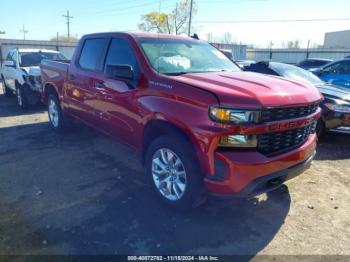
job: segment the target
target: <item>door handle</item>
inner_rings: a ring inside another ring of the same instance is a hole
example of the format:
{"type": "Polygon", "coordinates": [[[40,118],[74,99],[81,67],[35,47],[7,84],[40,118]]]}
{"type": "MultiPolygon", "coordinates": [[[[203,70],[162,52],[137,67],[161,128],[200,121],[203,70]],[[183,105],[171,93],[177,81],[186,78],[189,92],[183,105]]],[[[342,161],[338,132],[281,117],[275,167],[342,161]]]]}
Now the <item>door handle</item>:
{"type": "Polygon", "coordinates": [[[74,80],[76,77],[74,74],[69,74],[69,80],[74,80]]]}

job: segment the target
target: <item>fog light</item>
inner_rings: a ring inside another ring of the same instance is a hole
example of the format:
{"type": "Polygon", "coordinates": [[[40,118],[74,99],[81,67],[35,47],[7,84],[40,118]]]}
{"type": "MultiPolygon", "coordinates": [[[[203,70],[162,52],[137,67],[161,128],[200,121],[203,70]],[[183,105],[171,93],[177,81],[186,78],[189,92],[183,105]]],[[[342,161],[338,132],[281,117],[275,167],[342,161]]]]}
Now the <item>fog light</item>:
{"type": "Polygon", "coordinates": [[[257,139],[255,135],[227,135],[229,136],[224,136],[220,138],[220,142],[219,146],[222,147],[238,147],[251,148],[255,148],[257,145],[257,139]]]}

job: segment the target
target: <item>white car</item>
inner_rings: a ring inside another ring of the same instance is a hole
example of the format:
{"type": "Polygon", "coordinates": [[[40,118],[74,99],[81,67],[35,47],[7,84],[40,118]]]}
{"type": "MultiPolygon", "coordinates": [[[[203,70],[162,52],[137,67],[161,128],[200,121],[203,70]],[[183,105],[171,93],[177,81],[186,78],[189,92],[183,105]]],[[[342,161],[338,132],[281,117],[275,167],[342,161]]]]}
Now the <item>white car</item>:
{"type": "Polygon", "coordinates": [[[33,49],[13,49],[8,54],[1,67],[0,76],[2,81],[3,91],[6,96],[11,96],[16,93],[18,104],[21,108],[25,108],[31,105],[37,104],[40,100],[41,82],[40,64],[43,59],[54,60],[67,60],[61,53],[53,50],[33,49]]]}

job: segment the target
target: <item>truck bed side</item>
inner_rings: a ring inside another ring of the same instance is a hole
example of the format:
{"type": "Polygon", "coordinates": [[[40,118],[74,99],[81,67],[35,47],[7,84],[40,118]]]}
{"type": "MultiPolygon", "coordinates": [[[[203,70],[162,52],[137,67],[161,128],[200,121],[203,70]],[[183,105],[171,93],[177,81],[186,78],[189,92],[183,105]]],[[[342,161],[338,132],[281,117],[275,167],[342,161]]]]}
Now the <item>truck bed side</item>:
{"type": "Polygon", "coordinates": [[[54,88],[59,96],[61,97],[62,95],[63,88],[68,76],[69,65],[69,61],[68,60],[54,61],[47,60],[43,60],[40,65],[42,78],[42,99],[45,103],[47,98],[46,96],[47,94],[47,90],[50,88],[54,88]]]}

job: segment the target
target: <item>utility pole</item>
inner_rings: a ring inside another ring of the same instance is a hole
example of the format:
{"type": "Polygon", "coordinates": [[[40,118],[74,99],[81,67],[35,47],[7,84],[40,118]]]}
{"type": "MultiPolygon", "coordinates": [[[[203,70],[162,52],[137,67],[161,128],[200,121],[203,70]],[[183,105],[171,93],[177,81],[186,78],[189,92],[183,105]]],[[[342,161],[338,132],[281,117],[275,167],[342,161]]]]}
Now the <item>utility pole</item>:
{"type": "Polygon", "coordinates": [[[57,32],[56,37],[56,50],[59,51],[59,32],[57,32]]]}
{"type": "Polygon", "coordinates": [[[22,25],[22,29],[19,31],[23,33],[23,40],[26,40],[26,35],[28,32],[28,30],[26,30],[24,25],[22,25]]]}
{"type": "Polygon", "coordinates": [[[309,56],[309,48],[310,44],[310,40],[309,38],[307,45],[306,57],[308,60],[309,56]]]}
{"type": "Polygon", "coordinates": [[[191,31],[192,17],[193,4],[193,0],[190,0],[190,4],[189,19],[188,32],[188,36],[189,36],[191,35],[191,31]]]}
{"type": "Polygon", "coordinates": [[[72,17],[74,16],[70,16],[69,11],[70,10],[67,10],[67,14],[62,16],[65,17],[67,20],[67,32],[68,42],[70,39],[70,19],[74,18],[72,17]]]}

